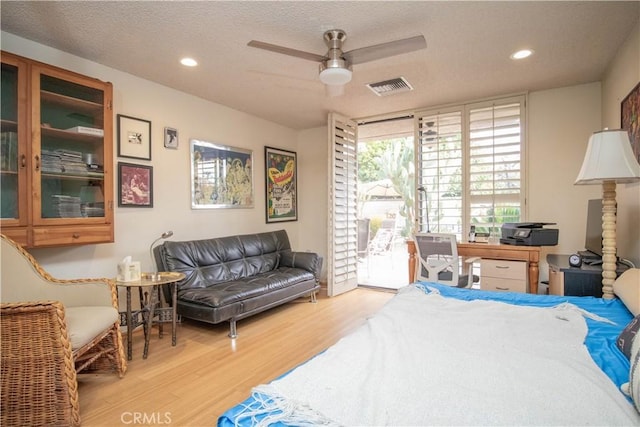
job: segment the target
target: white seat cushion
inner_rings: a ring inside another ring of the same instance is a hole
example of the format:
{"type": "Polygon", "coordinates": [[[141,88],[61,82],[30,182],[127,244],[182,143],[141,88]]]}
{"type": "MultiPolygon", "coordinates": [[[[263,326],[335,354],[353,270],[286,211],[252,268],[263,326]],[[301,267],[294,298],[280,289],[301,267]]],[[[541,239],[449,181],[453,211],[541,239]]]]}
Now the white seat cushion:
{"type": "Polygon", "coordinates": [[[115,322],[119,321],[119,315],[117,310],[113,307],[101,306],[86,306],[82,307],[65,307],[65,314],[68,332],[72,345],[72,349],[75,351],[88,343],[101,333],[111,327],[115,322]]]}

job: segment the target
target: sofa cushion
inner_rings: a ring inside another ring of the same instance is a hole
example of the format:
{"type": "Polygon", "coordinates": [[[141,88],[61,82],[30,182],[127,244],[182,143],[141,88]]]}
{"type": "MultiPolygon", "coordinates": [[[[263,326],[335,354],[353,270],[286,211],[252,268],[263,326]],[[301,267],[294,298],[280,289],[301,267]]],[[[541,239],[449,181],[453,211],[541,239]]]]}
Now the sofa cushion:
{"type": "Polygon", "coordinates": [[[114,323],[119,321],[119,313],[115,308],[103,306],[82,306],[80,307],[65,307],[65,316],[69,337],[74,351],[84,346],[103,332],[111,327],[114,323]]]}
{"type": "Polygon", "coordinates": [[[220,307],[247,299],[257,297],[272,292],[276,290],[285,288],[302,281],[314,281],[314,275],[308,271],[296,268],[281,267],[273,271],[259,274],[255,276],[213,285],[203,288],[199,288],[181,289],[178,294],[179,300],[192,302],[212,307],[220,307]]]}

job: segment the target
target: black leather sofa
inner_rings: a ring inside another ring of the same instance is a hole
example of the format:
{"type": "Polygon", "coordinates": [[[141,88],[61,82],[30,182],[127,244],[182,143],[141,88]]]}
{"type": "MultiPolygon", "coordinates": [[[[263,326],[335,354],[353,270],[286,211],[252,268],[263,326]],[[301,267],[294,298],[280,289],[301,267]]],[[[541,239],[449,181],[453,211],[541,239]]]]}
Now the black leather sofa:
{"type": "Polygon", "coordinates": [[[292,251],[286,230],[179,242],[169,240],[154,248],[154,256],[159,271],[173,271],[185,273],[185,279],[178,283],[177,300],[177,313],[183,317],[215,324],[225,321],[230,321],[230,338],[237,337],[236,321],[303,296],[310,296],[312,303],[316,301],[316,293],[319,289],[319,281],[323,259],[316,253],[292,251]]]}

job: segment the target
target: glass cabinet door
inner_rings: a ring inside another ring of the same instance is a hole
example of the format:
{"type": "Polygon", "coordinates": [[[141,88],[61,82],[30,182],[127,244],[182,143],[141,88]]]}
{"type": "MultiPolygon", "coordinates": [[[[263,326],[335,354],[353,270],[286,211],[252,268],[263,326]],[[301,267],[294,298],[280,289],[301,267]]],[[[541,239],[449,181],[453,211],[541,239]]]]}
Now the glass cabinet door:
{"type": "Polygon", "coordinates": [[[112,153],[105,153],[105,90],[101,85],[92,85],[92,81],[51,73],[36,69],[33,75],[33,96],[38,98],[34,103],[39,112],[34,109],[34,121],[39,119],[39,123],[33,123],[34,136],[39,133],[39,138],[34,137],[33,146],[36,153],[33,179],[35,188],[40,196],[34,203],[34,223],[42,223],[59,222],[70,223],[86,220],[105,222],[105,161],[112,153]]]}
{"type": "MultiPolygon", "coordinates": [[[[24,143],[26,119],[26,64],[10,56],[2,54],[1,80],[0,145],[0,218],[3,226],[21,226],[27,224],[28,193],[26,189],[26,148],[24,143]]],[[[16,240],[20,239],[13,235],[16,240]]]]}

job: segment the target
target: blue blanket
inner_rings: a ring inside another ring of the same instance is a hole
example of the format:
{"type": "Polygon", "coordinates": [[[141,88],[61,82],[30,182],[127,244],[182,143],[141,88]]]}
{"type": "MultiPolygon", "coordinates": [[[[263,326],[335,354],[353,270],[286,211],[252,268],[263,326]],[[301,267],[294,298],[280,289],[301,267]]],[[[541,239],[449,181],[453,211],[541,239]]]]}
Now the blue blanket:
{"type": "MultiPolygon", "coordinates": [[[[540,307],[550,307],[566,302],[573,304],[593,314],[613,321],[615,325],[586,318],[588,329],[585,345],[594,361],[612,381],[618,387],[629,380],[629,362],[617,347],[615,342],[618,335],[633,317],[621,301],[617,299],[607,300],[591,297],[575,297],[536,295],[519,293],[480,291],[461,289],[440,284],[423,282],[416,285],[427,292],[435,290],[444,296],[462,300],[489,300],[498,301],[510,304],[540,307]]],[[[257,404],[255,397],[250,397],[243,402],[225,412],[218,420],[218,426],[223,427],[235,426],[237,416],[245,407],[257,404]]],[[[244,419],[241,425],[247,425],[249,420],[244,419]]]]}

